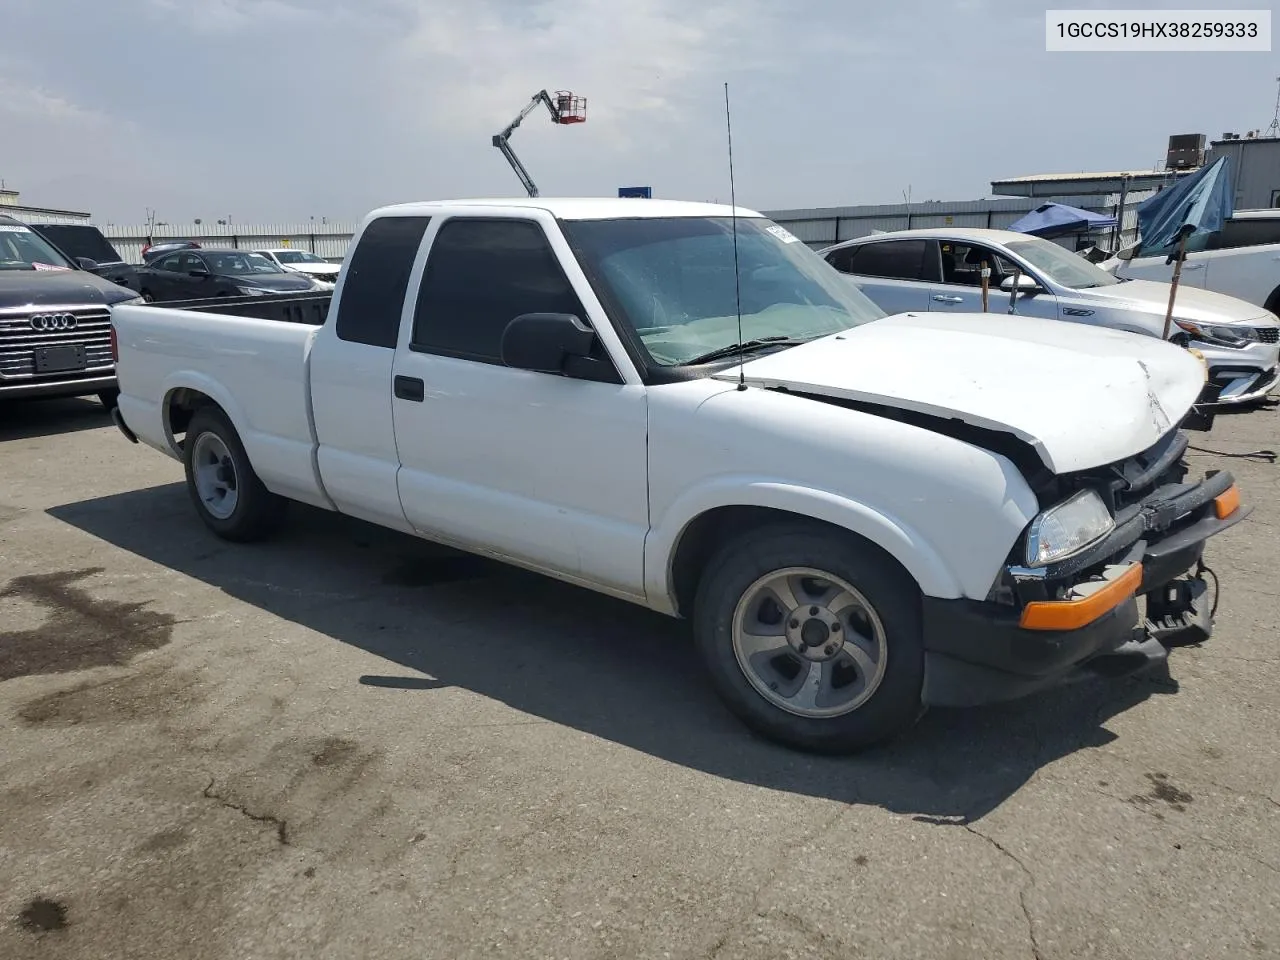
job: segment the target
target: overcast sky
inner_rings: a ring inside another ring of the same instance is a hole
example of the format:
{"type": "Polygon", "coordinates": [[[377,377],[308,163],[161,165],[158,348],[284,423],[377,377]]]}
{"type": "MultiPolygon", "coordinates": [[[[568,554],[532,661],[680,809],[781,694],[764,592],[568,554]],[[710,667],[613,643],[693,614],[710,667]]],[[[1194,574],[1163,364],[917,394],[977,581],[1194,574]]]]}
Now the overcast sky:
{"type": "Polygon", "coordinates": [[[614,195],[620,185],[652,185],[657,197],[728,200],[722,83],[731,84],[738,202],[759,209],[901,201],[908,187],[913,199],[974,199],[990,193],[990,179],[1032,173],[1152,167],[1162,157],[1168,134],[1267,128],[1274,112],[1278,68],[1273,54],[1052,54],[1044,52],[1045,7],[1214,7],[1210,2],[1045,3],[1020,0],[339,0],[0,0],[0,177],[29,204],[87,210],[103,221],[141,223],[149,206],[170,223],[230,216],[243,222],[357,218],[382,203],[467,196],[521,195],[520,185],[490,140],[538,90],[568,88],[589,98],[587,124],[557,128],[543,112],[533,114],[511,141],[545,195],[614,195]]]}

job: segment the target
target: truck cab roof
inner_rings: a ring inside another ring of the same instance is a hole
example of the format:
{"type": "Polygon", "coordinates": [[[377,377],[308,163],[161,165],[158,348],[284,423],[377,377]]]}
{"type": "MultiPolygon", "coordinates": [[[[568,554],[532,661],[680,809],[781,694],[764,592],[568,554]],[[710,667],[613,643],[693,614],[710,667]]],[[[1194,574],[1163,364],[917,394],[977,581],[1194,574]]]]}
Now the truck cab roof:
{"type": "MultiPolygon", "coordinates": [[[[444,208],[465,208],[488,207],[511,210],[522,209],[543,210],[562,220],[692,217],[728,217],[734,215],[735,208],[723,204],[689,201],[630,198],[539,198],[482,198],[416,202],[386,206],[371,212],[370,218],[393,215],[429,215],[444,208]]],[[[759,212],[738,206],[735,213],[739,217],[763,217],[759,212]]]]}

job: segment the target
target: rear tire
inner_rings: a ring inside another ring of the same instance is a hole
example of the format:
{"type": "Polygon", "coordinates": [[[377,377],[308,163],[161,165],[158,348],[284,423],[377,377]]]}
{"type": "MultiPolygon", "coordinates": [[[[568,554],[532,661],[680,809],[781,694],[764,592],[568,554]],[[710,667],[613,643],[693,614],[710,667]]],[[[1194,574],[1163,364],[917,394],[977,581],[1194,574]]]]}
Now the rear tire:
{"type": "Polygon", "coordinates": [[[718,695],[738,718],[759,734],[790,747],[820,753],[850,753],[889,740],[910,728],[920,716],[924,658],[918,587],[874,548],[812,523],[785,522],[750,531],[722,546],[706,566],[696,595],[693,620],[696,645],[718,695]]]}
{"type": "Polygon", "coordinates": [[[188,425],[183,444],[183,458],[189,494],[203,522],[218,536],[231,541],[246,542],[264,539],[277,530],[284,518],[288,501],[268,491],[254,471],[236,431],[223,411],[217,407],[205,406],[195,411],[188,425]]]}

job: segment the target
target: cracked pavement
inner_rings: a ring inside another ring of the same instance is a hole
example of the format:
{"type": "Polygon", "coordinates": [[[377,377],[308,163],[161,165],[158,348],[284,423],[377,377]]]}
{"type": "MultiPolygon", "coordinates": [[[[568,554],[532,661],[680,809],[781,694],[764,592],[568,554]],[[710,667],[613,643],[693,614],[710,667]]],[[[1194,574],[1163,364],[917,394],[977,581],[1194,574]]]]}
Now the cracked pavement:
{"type": "MultiPolygon", "coordinates": [[[[1216,635],[1206,646],[1174,651],[1166,673],[1064,689],[1018,703],[972,711],[932,711],[902,743],[852,759],[807,757],[752,739],[708,693],[681,626],[636,608],[358,523],[300,508],[278,541],[236,548],[206,534],[185,498],[179,465],[124,441],[93,402],[62,401],[0,408],[0,953],[7,960],[552,957],[557,958],[1123,958],[1127,960],[1280,957],[1280,660],[1276,637],[1280,465],[1194,452],[1195,467],[1233,470],[1256,514],[1211,544],[1207,559],[1224,585],[1216,635]]],[[[1276,445],[1280,412],[1225,416],[1194,445],[1237,454],[1276,445]]]]}

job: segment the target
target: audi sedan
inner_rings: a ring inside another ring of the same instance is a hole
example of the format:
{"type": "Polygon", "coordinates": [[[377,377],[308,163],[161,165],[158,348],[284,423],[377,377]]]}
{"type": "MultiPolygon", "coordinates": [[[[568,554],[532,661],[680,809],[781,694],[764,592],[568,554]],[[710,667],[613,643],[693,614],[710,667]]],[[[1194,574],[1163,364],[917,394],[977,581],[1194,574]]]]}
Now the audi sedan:
{"type": "Polygon", "coordinates": [[[203,248],[181,250],[158,258],[138,270],[141,294],[148,302],[185,300],[232,296],[250,296],[309,292],[324,289],[306,274],[285,270],[259,254],[240,250],[203,248]]]}

